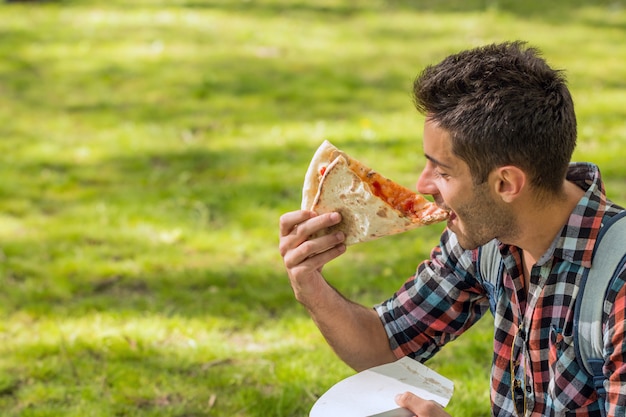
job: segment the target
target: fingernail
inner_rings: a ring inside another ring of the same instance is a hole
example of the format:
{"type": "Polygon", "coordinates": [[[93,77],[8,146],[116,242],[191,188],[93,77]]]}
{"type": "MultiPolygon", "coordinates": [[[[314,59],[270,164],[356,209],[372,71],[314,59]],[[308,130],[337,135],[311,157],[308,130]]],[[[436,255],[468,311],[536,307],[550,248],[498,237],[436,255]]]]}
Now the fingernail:
{"type": "Polygon", "coordinates": [[[331,220],[337,223],[338,222],[341,220],[341,217],[339,213],[335,212],[331,214],[331,220]]]}
{"type": "Polygon", "coordinates": [[[343,232],[337,232],[335,235],[336,239],[341,242],[342,241],[345,239],[345,236],[343,232]]]}

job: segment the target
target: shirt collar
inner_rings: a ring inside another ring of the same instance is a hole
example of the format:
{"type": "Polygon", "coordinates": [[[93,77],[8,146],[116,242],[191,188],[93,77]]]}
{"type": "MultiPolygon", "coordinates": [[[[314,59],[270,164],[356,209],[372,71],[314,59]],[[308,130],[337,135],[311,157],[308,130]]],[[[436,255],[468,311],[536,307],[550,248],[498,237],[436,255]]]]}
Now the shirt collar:
{"type": "Polygon", "coordinates": [[[607,203],[606,196],[599,169],[596,165],[588,163],[571,163],[567,173],[567,179],[582,188],[585,192],[565,224],[546,253],[538,260],[538,264],[542,264],[550,258],[556,257],[572,263],[581,265],[586,268],[590,268],[594,246],[601,226],[607,203]]]}

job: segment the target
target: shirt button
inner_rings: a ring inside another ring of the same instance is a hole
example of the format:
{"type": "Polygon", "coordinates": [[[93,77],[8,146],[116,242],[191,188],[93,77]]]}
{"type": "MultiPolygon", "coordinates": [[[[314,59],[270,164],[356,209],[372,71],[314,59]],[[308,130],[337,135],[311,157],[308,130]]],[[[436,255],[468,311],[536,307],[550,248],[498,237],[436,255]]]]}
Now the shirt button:
{"type": "Polygon", "coordinates": [[[527,384],[526,387],[526,392],[529,394],[533,393],[532,392],[532,388],[531,386],[527,384]]]}

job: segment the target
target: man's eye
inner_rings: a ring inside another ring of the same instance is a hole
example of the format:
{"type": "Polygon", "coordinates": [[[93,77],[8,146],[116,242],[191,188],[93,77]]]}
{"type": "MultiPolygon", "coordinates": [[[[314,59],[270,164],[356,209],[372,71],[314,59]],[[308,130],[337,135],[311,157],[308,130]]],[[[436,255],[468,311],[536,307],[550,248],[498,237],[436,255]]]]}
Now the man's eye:
{"type": "Polygon", "coordinates": [[[437,170],[435,170],[434,173],[436,177],[446,179],[450,176],[449,175],[445,173],[441,172],[437,170]]]}

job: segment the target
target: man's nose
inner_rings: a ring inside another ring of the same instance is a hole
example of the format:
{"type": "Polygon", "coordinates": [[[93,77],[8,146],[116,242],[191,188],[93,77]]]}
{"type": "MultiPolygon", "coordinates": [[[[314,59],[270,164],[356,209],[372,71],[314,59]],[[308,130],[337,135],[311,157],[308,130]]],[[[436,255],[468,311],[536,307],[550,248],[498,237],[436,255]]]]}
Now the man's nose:
{"type": "Polygon", "coordinates": [[[416,185],[417,191],[421,194],[430,195],[434,195],[438,193],[438,190],[435,184],[434,180],[434,176],[431,168],[427,165],[422,171],[416,185]]]}

